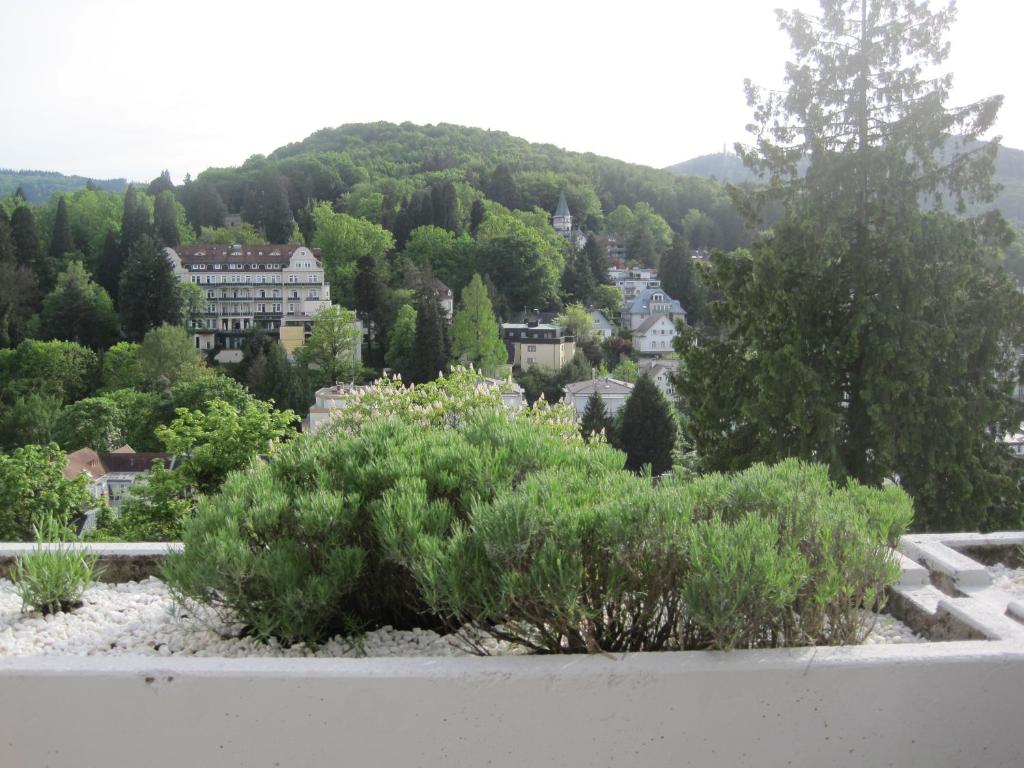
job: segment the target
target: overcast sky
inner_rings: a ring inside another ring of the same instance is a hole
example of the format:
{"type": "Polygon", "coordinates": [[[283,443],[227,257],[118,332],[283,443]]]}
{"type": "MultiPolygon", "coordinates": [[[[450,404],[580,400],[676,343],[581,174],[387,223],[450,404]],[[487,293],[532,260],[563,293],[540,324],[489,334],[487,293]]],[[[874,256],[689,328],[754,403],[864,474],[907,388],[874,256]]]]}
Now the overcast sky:
{"type": "MultiPolygon", "coordinates": [[[[168,167],[175,181],[213,165],[234,165],[327,126],[374,121],[463,124],[504,131],[527,139],[661,167],[741,141],[750,116],[742,91],[743,78],[777,86],[789,49],[774,19],[774,6],[816,8],[814,0],[746,0],[590,2],[548,0],[385,2],[339,0],[229,1],[191,0],[158,3],[145,0],[0,0],[0,167],[54,170],[99,178],[118,177],[147,181],[168,167]]],[[[1007,146],[1024,148],[1024,88],[1019,61],[1024,4],[1018,0],[962,0],[948,68],[956,74],[955,101],[964,102],[999,92],[1007,97],[997,128],[1007,146]]]]}

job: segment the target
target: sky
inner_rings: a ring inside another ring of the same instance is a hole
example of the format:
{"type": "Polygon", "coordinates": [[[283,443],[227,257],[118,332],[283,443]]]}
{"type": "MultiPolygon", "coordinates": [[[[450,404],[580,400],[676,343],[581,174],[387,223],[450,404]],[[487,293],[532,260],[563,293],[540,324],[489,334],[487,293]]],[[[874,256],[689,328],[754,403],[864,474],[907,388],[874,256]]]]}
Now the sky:
{"type": "MultiPolygon", "coordinates": [[[[356,2],[349,0],[179,0],[162,3],[140,0],[0,0],[0,167],[51,170],[97,178],[123,177],[146,182],[168,168],[176,182],[212,166],[231,166],[327,127],[356,122],[456,123],[503,131],[531,140],[661,168],[744,140],[751,114],[743,94],[744,77],[769,87],[780,85],[789,47],[776,22],[773,7],[815,9],[815,0],[706,0],[702,2],[571,0],[356,2]]],[[[1024,3],[1007,0],[961,0],[946,69],[956,75],[952,102],[965,103],[1000,92],[1006,98],[996,129],[1007,146],[1024,148],[1024,86],[1019,67],[1020,30],[1024,27],[1024,3]]]]}

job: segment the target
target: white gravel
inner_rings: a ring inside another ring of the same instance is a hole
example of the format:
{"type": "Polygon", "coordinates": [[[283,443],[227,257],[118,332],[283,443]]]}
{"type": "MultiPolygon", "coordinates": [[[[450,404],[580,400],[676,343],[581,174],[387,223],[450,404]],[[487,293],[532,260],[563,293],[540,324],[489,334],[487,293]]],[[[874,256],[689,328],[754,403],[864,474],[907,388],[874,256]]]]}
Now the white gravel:
{"type": "MultiPolygon", "coordinates": [[[[34,612],[22,613],[20,599],[10,581],[0,579],[0,656],[69,655],[126,655],[236,657],[242,656],[299,657],[473,656],[464,638],[457,635],[442,636],[427,630],[398,631],[387,626],[355,638],[337,637],[316,648],[301,644],[287,648],[249,638],[222,636],[224,628],[192,615],[182,615],[162,582],[152,577],[148,581],[117,584],[94,583],[84,594],[82,607],[70,613],[43,616],[34,612]]],[[[908,627],[890,616],[880,615],[866,642],[870,644],[922,642],[908,627]]],[[[478,640],[494,656],[524,652],[521,648],[486,637],[478,640]]]]}

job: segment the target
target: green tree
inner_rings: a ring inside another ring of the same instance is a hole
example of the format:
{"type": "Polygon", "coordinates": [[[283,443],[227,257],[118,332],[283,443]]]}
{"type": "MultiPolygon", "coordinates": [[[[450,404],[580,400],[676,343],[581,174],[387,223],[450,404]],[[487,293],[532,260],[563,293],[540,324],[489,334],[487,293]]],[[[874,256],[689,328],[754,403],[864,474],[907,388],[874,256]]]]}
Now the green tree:
{"type": "Polygon", "coordinates": [[[589,259],[586,253],[580,249],[570,254],[566,261],[566,266],[562,276],[562,288],[567,301],[583,303],[590,303],[597,285],[594,279],[589,259]]]}
{"type": "Polygon", "coordinates": [[[445,347],[445,328],[436,296],[428,280],[424,282],[417,294],[415,343],[411,354],[407,379],[409,383],[420,384],[436,379],[446,368],[448,356],[445,347]]]}
{"type": "Polygon", "coordinates": [[[178,224],[178,212],[172,191],[162,191],[156,197],[154,203],[154,227],[157,240],[161,245],[175,248],[180,244],[181,240],[178,224]]]}
{"type": "Polygon", "coordinates": [[[371,256],[363,256],[358,261],[357,266],[358,270],[354,282],[355,309],[359,318],[367,329],[369,358],[379,364],[382,355],[383,338],[379,338],[384,332],[384,315],[387,304],[387,290],[378,272],[376,262],[371,256]]]}
{"type": "Polygon", "coordinates": [[[102,358],[101,385],[104,390],[110,390],[140,388],[144,385],[141,365],[139,361],[139,344],[132,342],[119,342],[105,351],[102,358]]]}
{"type": "Polygon", "coordinates": [[[120,245],[118,234],[111,228],[106,234],[102,243],[96,275],[97,282],[104,288],[117,305],[119,284],[124,262],[124,255],[120,245]]]}
{"type": "Polygon", "coordinates": [[[354,380],[362,368],[356,358],[356,353],[361,342],[361,332],[357,324],[357,318],[353,311],[334,305],[322,309],[315,315],[310,339],[294,353],[301,363],[314,371],[314,379],[321,385],[354,380]]]}
{"type": "Polygon", "coordinates": [[[54,290],[44,299],[40,319],[39,335],[44,339],[60,339],[76,342],[98,351],[107,348],[117,337],[119,322],[110,297],[103,288],[93,282],[81,262],[72,261],[58,277],[54,290]]]}
{"type": "Polygon", "coordinates": [[[679,235],[675,235],[670,249],[662,259],[659,269],[659,276],[662,286],[668,295],[680,302],[687,314],[688,321],[692,324],[704,319],[706,311],[706,296],[702,285],[693,265],[693,261],[685,239],[679,235]]]}
{"type": "Polygon", "coordinates": [[[262,223],[268,239],[271,243],[288,243],[295,224],[282,177],[275,172],[266,172],[261,179],[260,190],[262,201],[262,223]]]}
{"type": "Polygon", "coordinates": [[[145,387],[154,391],[163,392],[168,390],[180,379],[191,375],[202,365],[191,336],[183,327],[164,324],[148,331],[138,347],[137,353],[138,369],[145,387]]]}
{"type": "Polygon", "coordinates": [[[583,438],[588,441],[595,435],[602,434],[609,435],[612,425],[612,421],[601,397],[595,390],[590,396],[580,422],[580,431],[583,438]]]}
{"type": "Polygon", "coordinates": [[[62,449],[69,452],[88,447],[100,452],[113,451],[128,442],[124,431],[125,417],[117,403],[113,400],[104,396],[97,396],[83,399],[64,407],[54,428],[54,438],[60,445],[62,449]]]}
{"type": "Polygon", "coordinates": [[[439,279],[457,292],[466,286],[474,273],[476,262],[476,245],[468,235],[458,236],[447,230],[432,225],[418,227],[412,231],[405,245],[402,256],[409,260],[420,270],[429,270],[439,279]]]}
{"type": "Polygon", "coordinates": [[[10,220],[6,210],[0,205],[0,265],[5,264],[13,264],[17,263],[17,257],[14,243],[12,239],[10,224],[10,220]]]}
{"type": "Polygon", "coordinates": [[[584,247],[584,253],[593,278],[595,288],[609,283],[609,276],[608,272],[609,262],[607,251],[606,240],[590,234],[584,247]]]}
{"type": "Polygon", "coordinates": [[[47,291],[52,287],[54,274],[52,262],[42,251],[38,238],[34,216],[30,207],[26,205],[21,205],[14,210],[11,216],[11,238],[13,243],[18,265],[33,271],[41,290],[47,291]]]}
{"type": "Polygon", "coordinates": [[[525,308],[543,308],[555,304],[565,261],[565,242],[545,223],[546,228],[551,231],[549,237],[521,219],[508,215],[490,215],[478,229],[478,260],[480,272],[490,278],[501,294],[509,310],[520,311],[525,308]]]}
{"type": "Polygon", "coordinates": [[[73,239],[67,203],[64,196],[59,197],[54,224],[49,246],[49,256],[57,264],[68,253],[75,250],[75,244],[73,239]]]}
{"type": "Polygon", "coordinates": [[[118,292],[118,304],[125,335],[134,340],[140,339],[151,329],[166,323],[174,323],[180,321],[181,295],[176,278],[163,252],[149,235],[141,235],[133,243],[121,274],[118,292]]]}
{"type": "Polygon", "coordinates": [[[30,445],[15,450],[9,455],[0,455],[0,541],[25,541],[33,539],[33,528],[47,518],[52,518],[62,525],[67,525],[74,514],[86,508],[91,500],[85,478],[81,476],[70,481],[62,475],[67,462],[62,451],[55,445],[44,446],[30,445]]]}
{"type": "Polygon", "coordinates": [[[638,367],[636,362],[627,357],[621,359],[611,372],[611,376],[621,381],[633,383],[637,382],[640,376],[638,367]]]}
{"type": "Polygon", "coordinates": [[[564,328],[580,343],[588,341],[594,333],[595,323],[590,313],[582,304],[577,303],[567,306],[555,319],[555,323],[564,328]]]}
{"type": "Polygon", "coordinates": [[[72,402],[88,395],[93,391],[98,365],[96,353],[75,342],[25,340],[12,350],[5,350],[0,357],[0,394],[10,397],[38,394],[48,394],[57,396],[61,402],[72,402]]]}
{"type": "Polygon", "coordinates": [[[390,232],[371,222],[344,214],[336,214],[328,203],[320,203],[313,208],[312,215],[316,231],[312,245],[321,249],[327,280],[331,285],[334,298],[343,303],[351,303],[354,297],[354,280],[359,259],[363,257],[371,257],[378,263],[394,248],[394,239],[390,232]]]}
{"type": "Polygon", "coordinates": [[[676,443],[677,429],[671,406],[650,378],[645,375],[639,377],[631,394],[621,412],[621,422],[616,432],[617,444],[627,455],[626,468],[635,472],[641,472],[645,466],[650,465],[653,476],[661,475],[671,469],[673,461],[672,453],[676,443]]]}
{"type": "Polygon", "coordinates": [[[33,394],[15,398],[12,405],[6,408],[0,408],[0,446],[10,449],[29,444],[46,445],[54,440],[61,411],[61,401],[59,397],[51,394],[33,394]]]}
{"type": "Polygon", "coordinates": [[[237,244],[248,245],[257,245],[268,244],[266,238],[250,224],[245,223],[236,227],[202,227],[198,237],[201,243],[227,245],[237,244]]]}
{"type": "Polygon", "coordinates": [[[243,382],[254,396],[261,400],[271,401],[280,409],[303,411],[307,410],[313,401],[312,393],[308,392],[300,371],[288,361],[284,346],[271,339],[269,344],[263,352],[250,362],[243,382]]]}
{"type": "Polygon", "coordinates": [[[216,400],[209,403],[205,411],[177,410],[177,417],[168,426],[157,428],[157,433],[168,451],[181,459],[180,473],[200,492],[210,492],[217,489],[229,472],[244,468],[256,456],[271,453],[275,445],[294,431],[293,425],[299,418],[291,411],[278,412],[268,403],[251,398],[240,408],[224,401],[216,400]]]}
{"type": "Polygon", "coordinates": [[[0,349],[15,346],[28,335],[31,316],[37,300],[37,281],[35,275],[31,270],[12,261],[0,261],[0,349]]]}
{"type": "MultiPolygon", "coordinates": [[[[945,107],[951,83],[949,74],[925,80],[922,73],[940,67],[949,50],[943,38],[954,16],[952,7],[934,13],[924,4],[887,0],[860,4],[844,0],[822,0],[822,14],[780,13],[781,26],[790,34],[795,61],[787,67],[788,92],[765,95],[748,83],[748,99],[755,108],[755,147],[739,149],[748,165],[771,180],[767,192],[784,206],[783,218],[747,252],[713,257],[709,288],[721,294],[714,317],[729,334],[691,346],[687,333],[676,340],[685,359],[679,382],[697,449],[709,468],[732,469],[793,455],[827,463],[836,479],[851,477],[870,485],[896,480],[916,499],[916,526],[949,530],[1020,524],[1020,465],[997,440],[1024,420],[1024,407],[1011,396],[1016,364],[1012,350],[1024,341],[1024,300],[989,259],[996,218],[970,222],[921,208],[921,201],[951,197],[957,204],[989,198],[995,143],[977,143],[996,119],[999,96],[952,110],[945,107]]],[[[753,214],[765,198],[740,196],[737,201],[753,214]]]]}
{"type": "Polygon", "coordinates": [[[390,332],[385,360],[386,365],[391,369],[406,378],[408,378],[416,336],[416,326],[417,312],[413,305],[405,304],[400,308],[390,332]]]}
{"type": "Polygon", "coordinates": [[[462,291],[460,309],[455,313],[451,330],[453,358],[463,364],[469,363],[486,374],[492,375],[508,362],[508,353],[501,339],[498,326],[486,288],[478,274],[474,274],[471,281],[462,291]]]}

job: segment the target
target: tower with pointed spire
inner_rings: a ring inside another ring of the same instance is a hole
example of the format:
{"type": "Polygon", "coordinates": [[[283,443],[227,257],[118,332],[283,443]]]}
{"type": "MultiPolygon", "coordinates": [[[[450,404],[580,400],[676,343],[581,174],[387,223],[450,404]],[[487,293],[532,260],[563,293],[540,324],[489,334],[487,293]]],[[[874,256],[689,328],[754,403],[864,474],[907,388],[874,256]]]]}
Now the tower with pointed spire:
{"type": "Polygon", "coordinates": [[[557,207],[553,217],[552,222],[554,228],[558,234],[567,239],[572,239],[572,217],[563,191],[560,195],[557,207]]]}

